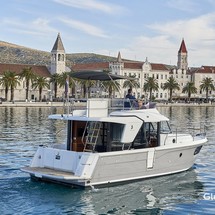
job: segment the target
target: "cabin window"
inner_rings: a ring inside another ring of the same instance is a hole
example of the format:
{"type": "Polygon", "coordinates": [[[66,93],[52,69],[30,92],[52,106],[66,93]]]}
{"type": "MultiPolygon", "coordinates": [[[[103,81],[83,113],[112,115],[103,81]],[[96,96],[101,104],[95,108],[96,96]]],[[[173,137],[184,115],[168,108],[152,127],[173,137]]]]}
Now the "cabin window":
{"type": "Polygon", "coordinates": [[[123,124],[111,123],[110,126],[110,135],[111,141],[118,142],[122,141],[121,140],[122,134],[124,127],[124,125],[123,124]]]}
{"type": "Polygon", "coordinates": [[[132,145],[132,148],[136,149],[148,147],[150,142],[150,140],[152,137],[156,137],[157,131],[157,123],[143,123],[143,124],[138,132],[132,145]]]}

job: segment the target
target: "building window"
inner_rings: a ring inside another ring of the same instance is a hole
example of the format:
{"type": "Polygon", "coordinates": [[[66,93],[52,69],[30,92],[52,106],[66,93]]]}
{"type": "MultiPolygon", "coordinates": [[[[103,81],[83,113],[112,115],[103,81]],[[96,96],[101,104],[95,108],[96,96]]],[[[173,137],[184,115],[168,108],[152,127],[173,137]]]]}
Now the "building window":
{"type": "Polygon", "coordinates": [[[163,79],[163,74],[161,74],[161,79],[163,79]]]}

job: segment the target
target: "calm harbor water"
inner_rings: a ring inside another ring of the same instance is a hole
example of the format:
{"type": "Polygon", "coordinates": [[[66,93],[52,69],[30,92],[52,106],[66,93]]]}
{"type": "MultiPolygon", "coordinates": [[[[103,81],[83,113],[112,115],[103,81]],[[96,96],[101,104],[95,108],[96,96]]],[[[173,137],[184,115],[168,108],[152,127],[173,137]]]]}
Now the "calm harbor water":
{"type": "Polygon", "coordinates": [[[37,148],[41,144],[48,145],[54,142],[60,143],[65,140],[65,125],[63,121],[55,121],[47,120],[48,115],[53,111],[49,108],[23,107],[0,107],[0,214],[6,215],[13,214],[85,214],[91,215],[96,214],[193,214],[214,214],[215,206],[215,138],[214,134],[215,128],[215,107],[167,107],[158,108],[162,113],[171,119],[173,128],[185,131],[195,122],[198,127],[200,122],[204,122],[208,125],[207,129],[208,143],[204,146],[191,170],[178,174],[150,179],[113,187],[89,190],[75,189],[49,183],[39,182],[32,181],[27,174],[20,171],[21,167],[28,165],[37,148]]]}

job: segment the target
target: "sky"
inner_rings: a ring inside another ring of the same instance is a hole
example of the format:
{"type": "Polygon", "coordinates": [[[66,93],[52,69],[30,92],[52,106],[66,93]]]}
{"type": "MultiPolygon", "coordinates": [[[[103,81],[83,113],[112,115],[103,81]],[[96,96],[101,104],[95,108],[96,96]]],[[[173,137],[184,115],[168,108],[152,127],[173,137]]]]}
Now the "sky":
{"type": "Polygon", "coordinates": [[[3,2],[3,6],[0,15],[0,41],[3,41],[31,48],[50,52],[59,33],[60,33],[66,53],[93,53],[117,57],[119,50],[123,59],[143,61],[147,58],[149,62],[177,65],[177,58],[178,52],[182,39],[184,38],[188,53],[188,67],[195,67],[205,65],[215,66],[215,0],[45,0],[41,1],[35,0],[8,0],[3,2]]]}

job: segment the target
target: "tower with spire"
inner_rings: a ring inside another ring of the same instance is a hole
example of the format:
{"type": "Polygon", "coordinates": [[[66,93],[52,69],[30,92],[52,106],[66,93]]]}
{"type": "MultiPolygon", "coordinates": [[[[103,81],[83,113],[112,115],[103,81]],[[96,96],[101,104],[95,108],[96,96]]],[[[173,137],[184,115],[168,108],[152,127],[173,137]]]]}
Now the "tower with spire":
{"type": "Polygon", "coordinates": [[[116,61],[112,62],[109,63],[109,67],[111,70],[113,74],[122,75],[123,75],[122,72],[123,72],[124,64],[124,63],[121,57],[121,53],[119,51],[118,54],[116,61]]]}
{"type": "Polygon", "coordinates": [[[58,33],[58,35],[51,52],[51,71],[50,71],[52,75],[58,73],[56,74],[60,74],[64,72],[65,72],[66,68],[65,61],[66,63],[66,56],[65,51],[61,38],[60,33],[58,33]]]}
{"type": "Polygon", "coordinates": [[[183,38],[178,52],[178,58],[177,67],[178,69],[187,70],[188,68],[188,54],[184,40],[183,38]]]}

